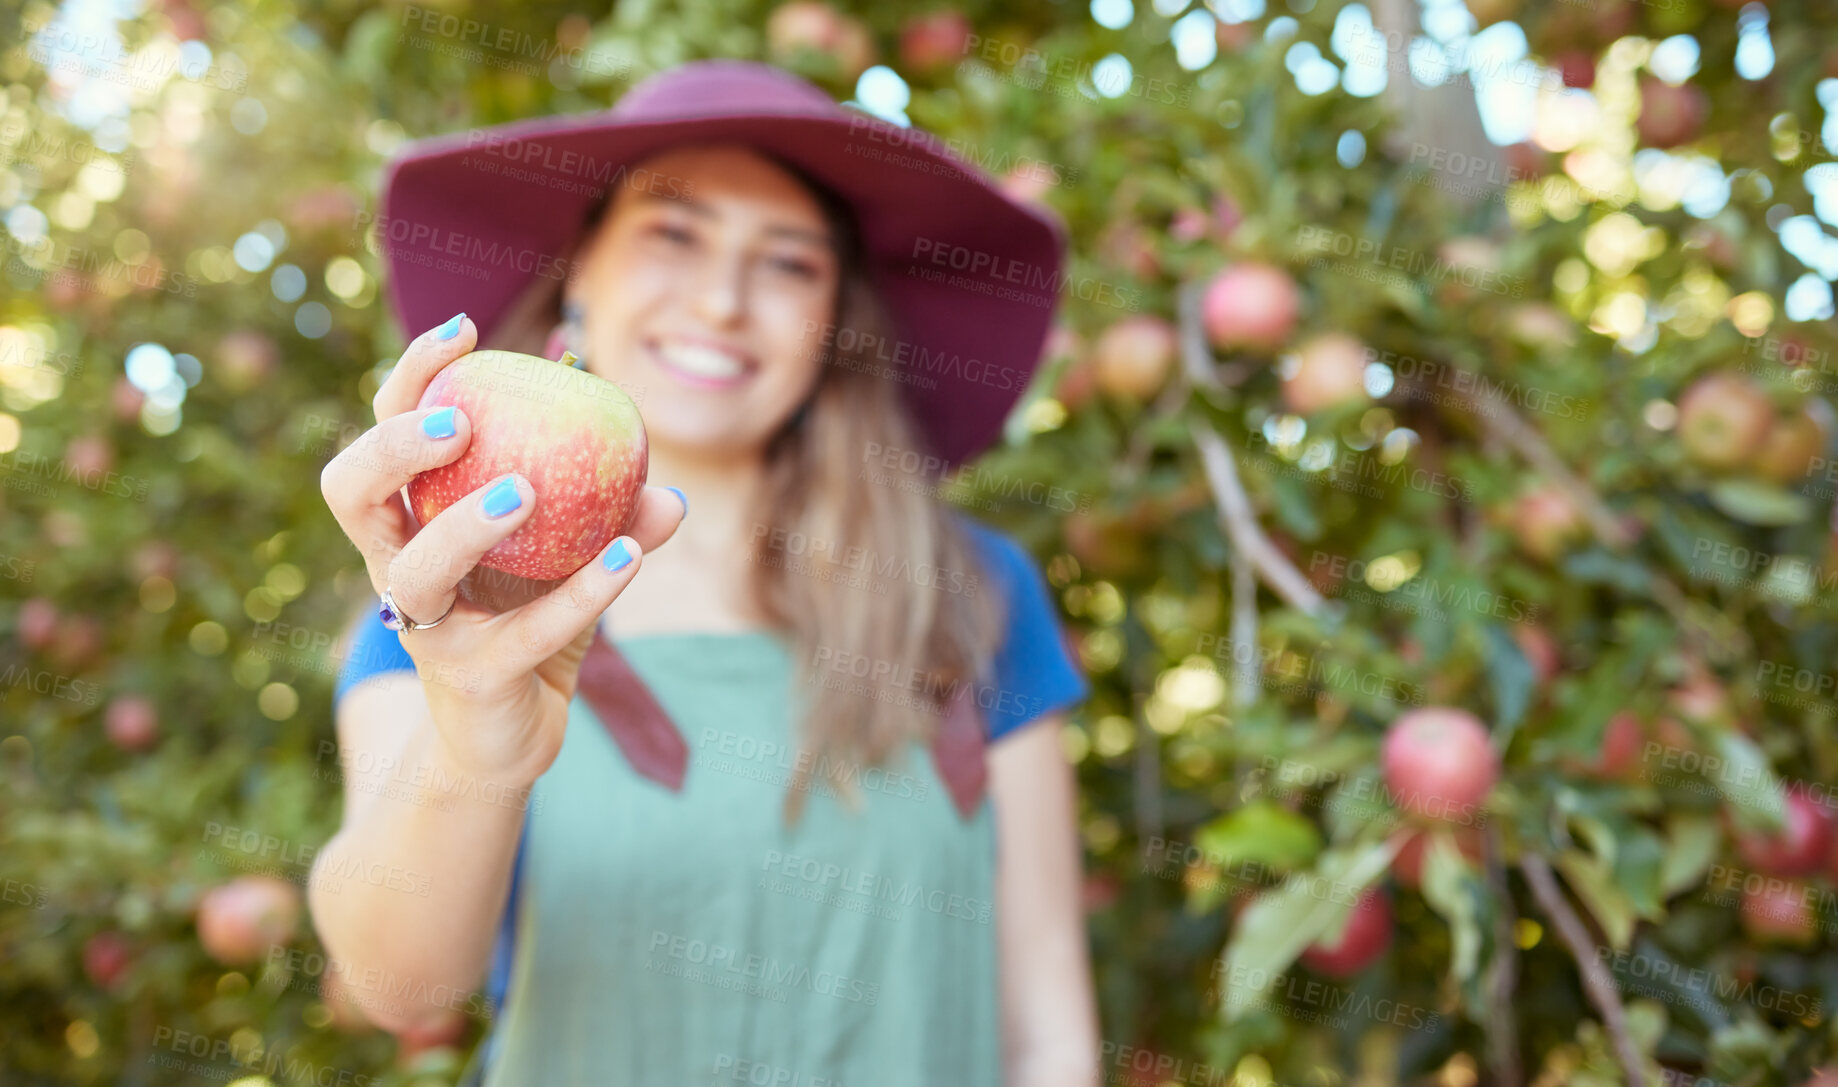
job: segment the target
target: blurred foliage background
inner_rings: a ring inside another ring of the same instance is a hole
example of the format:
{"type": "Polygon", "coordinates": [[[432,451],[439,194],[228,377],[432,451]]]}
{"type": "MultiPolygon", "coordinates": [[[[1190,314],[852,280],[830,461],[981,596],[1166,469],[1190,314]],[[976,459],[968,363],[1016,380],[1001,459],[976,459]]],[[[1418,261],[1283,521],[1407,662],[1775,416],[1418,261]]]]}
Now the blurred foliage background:
{"type": "Polygon", "coordinates": [[[1079,767],[1107,1084],[1799,1083],[1834,1055],[1833,735],[1832,294],[1838,255],[1838,42],[1821,0],[1624,2],[1167,0],[892,6],[727,0],[582,9],[558,3],[30,3],[0,8],[0,237],[7,247],[0,315],[0,1077],[8,1083],[450,1083],[485,1021],[403,1040],[373,1031],[328,980],[297,890],[339,817],[330,707],[341,630],[371,589],[317,492],[319,466],[370,425],[369,398],[405,340],[388,315],[372,218],[381,166],[408,139],[536,115],[601,109],[650,71],[708,55],[775,59],[864,106],[923,126],[1071,223],[1072,269],[1049,357],[1000,448],[948,482],[951,497],[1025,540],[1044,564],[1097,689],[1066,738],[1079,767]],[[1454,792],[1476,803],[1434,812],[1412,798],[1454,792]]]}

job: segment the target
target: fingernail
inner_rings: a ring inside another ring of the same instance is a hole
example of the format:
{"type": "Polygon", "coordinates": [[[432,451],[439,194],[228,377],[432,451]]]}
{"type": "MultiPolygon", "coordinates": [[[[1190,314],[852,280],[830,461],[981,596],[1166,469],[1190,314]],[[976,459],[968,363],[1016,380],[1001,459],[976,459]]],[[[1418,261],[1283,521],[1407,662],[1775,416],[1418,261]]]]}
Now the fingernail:
{"type": "Polygon", "coordinates": [[[421,428],[426,436],[433,439],[443,439],[453,437],[456,433],[455,406],[447,406],[438,409],[423,418],[421,428]]]}
{"type": "Polygon", "coordinates": [[[517,489],[515,479],[506,477],[485,494],[482,504],[483,513],[489,518],[496,519],[516,510],[522,505],[522,499],[517,489]]]}
{"type": "Polygon", "coordinates": [[[462,322],[466,315],[462,312],[457,314],[434,330],[434,337],[439,340],[449,340],[455,337],[460,330],[462,322]]]}
{"type": "Polygon", "coordinates": [[[683,504],[685,517],[686,516],[688,505],[686,496],[682,490],[673,486],[668,486],[664,488],[677,496],[683,504]]]}
{"type": "Polygon", "coordinates": [[[616,539],[603,556],[603,565],[607,571],[614,573],[621,571],[632,562],[633,556],[624,539],[616,539]]]}

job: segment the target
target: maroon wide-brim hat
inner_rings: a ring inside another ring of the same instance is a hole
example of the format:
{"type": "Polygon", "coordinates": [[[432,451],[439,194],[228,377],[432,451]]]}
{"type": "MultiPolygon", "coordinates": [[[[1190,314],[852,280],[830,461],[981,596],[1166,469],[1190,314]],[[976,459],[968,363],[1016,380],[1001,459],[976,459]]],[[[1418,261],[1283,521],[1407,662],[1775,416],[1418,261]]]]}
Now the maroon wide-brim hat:
{"type": "MultiPolygon", "coordinates": [[[[647,155],[684,143],[733,142],[754,147],[805,172],[850,204],[860,227],[870,278],[894,326],[895,342],[875,344],[866,353],[876,371],[898,381],[937,458],[957,464],[991,445],[1035,370],[1059,295],[1065,245],[1064,225],[1049,211],[1011,199],[937,137],[842,107],[816,86],[781,70],[758,63],[719,60],[688,63],[643,80],[606,111],[535,119],[414,142],[386,170],[375,231],[387,260],[395,310],[410,337],[465,310],[485,338],[535,276],[564,279],[586,215],[620,184],[680,197],[678,182],[637,168],[647,155]]],[[[857,348],[856,329],[816,329],[828,353],[857,348]]]]}

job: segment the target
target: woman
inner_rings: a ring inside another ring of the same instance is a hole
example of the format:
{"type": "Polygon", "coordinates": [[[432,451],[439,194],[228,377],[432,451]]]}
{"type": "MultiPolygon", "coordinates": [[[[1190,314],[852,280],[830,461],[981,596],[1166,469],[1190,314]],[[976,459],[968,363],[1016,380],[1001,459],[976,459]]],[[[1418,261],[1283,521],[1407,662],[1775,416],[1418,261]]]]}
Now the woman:
{"type": "Polygon", "coordinates": [[[387,606],[359,624],[338,689],[337,722],[346,789],[344,822],[314,872],[311,908],[342,987],[378,1024],[413,1037],[470,1006],[490,966],[497,1013],[480,1061],[487,1085],[746,1083],[1058,1086],[1097,1082],[1095,1016],[1081,913],[1073,779],[1058,743],[1065,710],[1088,690],[1060,635],[1041,573],[1015,543],[940,504],[923,474],[987,446],[1031,372],[1049,321],[1063,242],[1056,222],[1011,202],[929,140],[843,110],[811,85],[760,65],[701,61],[645,81],[606,114],[529,122],[424,144],[391,168],[380,213],[398,311],[412,329],[465,309],[414,340],[375,396],[376,428],[326,466],[321,488],[387,606]],[[472,436],[464,413],[415,407],[433,374],[481,344],[533,352],[564,347],[639,401],[649,437],[651,479],[627,534],[566,581],[510,593],[475,563],[543,501],[521,476],[494,482],[418,527],[398,495],[413,474],[457,458],[472,436]]]}

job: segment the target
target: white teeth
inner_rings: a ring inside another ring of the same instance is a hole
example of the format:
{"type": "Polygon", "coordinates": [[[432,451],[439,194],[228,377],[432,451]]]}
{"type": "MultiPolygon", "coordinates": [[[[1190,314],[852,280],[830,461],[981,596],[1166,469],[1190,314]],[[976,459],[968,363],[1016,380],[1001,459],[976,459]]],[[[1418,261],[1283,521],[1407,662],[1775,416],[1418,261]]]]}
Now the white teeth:
{"type": "Polygon", "coordinates": [[[678,343],[661,343],[658,352],[668,364],[688,374],[716,379],[728,379],[740,376],[745,368],[741,361],[726,352],[697,345],[678,343]]]}

